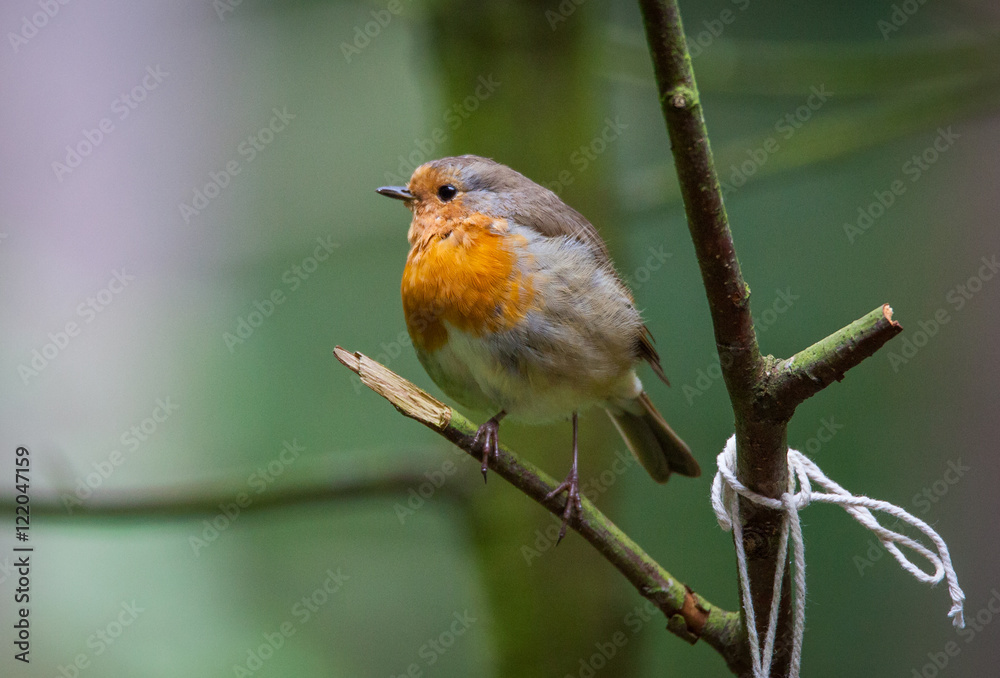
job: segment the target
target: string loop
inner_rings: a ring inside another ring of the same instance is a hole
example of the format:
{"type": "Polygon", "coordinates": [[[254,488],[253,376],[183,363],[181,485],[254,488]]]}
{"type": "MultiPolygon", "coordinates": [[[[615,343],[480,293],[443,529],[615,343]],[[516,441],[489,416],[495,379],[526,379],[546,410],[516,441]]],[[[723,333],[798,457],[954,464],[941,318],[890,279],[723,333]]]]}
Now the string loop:
{"type": "Polygon", "coordinates": [[[813,502],[838,504],[862,525],[874,533],[900,566],[919,581],[933,585],[946,579],[953,604],[948,614],[956,628],[964,628],[964,593],[959,585],[946,543],[927,523],[891,503],[852,494],[824,474],[814,462],[796,450],[788,449],[789,488],[777,499],[757,494],[741,483],[736,476],[736,443],[734,434],[717,458],[718,470],[713,482],[711,500],[719,525],[726,531],[733,530],[753,668],[755,678],[768,678],[773,660],[778,611],[789,540],[792,544],[794,598],[792,651],[790,665],[790,678],[798,678],[805,618],[805,570],[804,545],[798,512],[813,502]],[[783,513],[771,607],[762,651],[756,624],[756,613],[752,604],[738,500],[740,496],[754,503],[783,513]],[[916,540],[881,525],[871,511],[884,512],[921,531],[934,545],[936,552],[916,540]],[[935,572],[931,573],[916,566],[898,547],[902,545],[926,559],[935,572]],[[813,483],[826,491],[813,491],[813,483]]]}

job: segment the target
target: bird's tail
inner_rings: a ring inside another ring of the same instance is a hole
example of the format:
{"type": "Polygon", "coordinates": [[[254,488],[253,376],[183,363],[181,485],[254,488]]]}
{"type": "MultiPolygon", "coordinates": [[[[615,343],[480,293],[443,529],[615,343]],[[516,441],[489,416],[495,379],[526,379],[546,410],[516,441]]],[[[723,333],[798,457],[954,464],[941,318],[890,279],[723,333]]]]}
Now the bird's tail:
{"type": "Polygon", "coordinates": [[[606,410],[629,449],[651,476],[659,483],[666,483],[672,472],[691,477],[698,477],[702,471],[688,447],[669,426],[653,405],[647,394],[643,390],[634,400],[617,402],[618,407],[610,408],[606,410]]]}

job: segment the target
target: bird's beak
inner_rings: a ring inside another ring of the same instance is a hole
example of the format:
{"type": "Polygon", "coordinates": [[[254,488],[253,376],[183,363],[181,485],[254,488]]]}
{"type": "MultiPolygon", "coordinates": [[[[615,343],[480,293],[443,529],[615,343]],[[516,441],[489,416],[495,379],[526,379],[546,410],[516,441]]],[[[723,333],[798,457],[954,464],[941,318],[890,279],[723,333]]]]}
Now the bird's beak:
{"type": "Polygon", "coordinates": [[[408,202],[414,199],[414,195],[406,187],[398,186],[385,186],[377,189],[377,193],[392,198],[408,202]]]}

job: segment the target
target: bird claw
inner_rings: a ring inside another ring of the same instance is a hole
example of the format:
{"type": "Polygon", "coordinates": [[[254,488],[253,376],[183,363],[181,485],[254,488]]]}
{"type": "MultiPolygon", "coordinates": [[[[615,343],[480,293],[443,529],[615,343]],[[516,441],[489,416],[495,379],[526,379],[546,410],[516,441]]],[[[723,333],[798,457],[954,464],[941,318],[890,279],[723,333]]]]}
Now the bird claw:
{"type": "Polygon", "coordinates": [[[501,412],[483,423],[478,429],[472,443],[473,446],[480,446],[482,450],[481,465],[481,470],[484,477],[484,482],[486,482],[488,470],[488,462],[491,457],[496,459],[498,451],[498,435],[500,420],[505,416],[506,412],[501,412]]]}
{"type": "Polygon", "coordinates": [[[567,531],[568,524],[574,513],[578,519],[582,518],[583,510],[576,468],[574,467],[563,482],[545,496],[545,500],[550,500],[566,490],[567,494],[566,504],[563,512],[561,528],[556,543],[558,545],[564,537],[567,531]]]}

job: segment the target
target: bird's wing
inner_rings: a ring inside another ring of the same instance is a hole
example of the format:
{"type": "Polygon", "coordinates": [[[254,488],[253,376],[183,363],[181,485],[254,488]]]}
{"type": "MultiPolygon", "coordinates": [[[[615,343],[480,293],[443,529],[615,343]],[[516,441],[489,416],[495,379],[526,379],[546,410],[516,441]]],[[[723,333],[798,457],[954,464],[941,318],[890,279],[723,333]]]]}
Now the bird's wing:
{"type": "MultiPolygon", "coordinates": [[[[570,236],[592,246],[594,254],[600,264],[612,272],[629,298],[634,303],[633,294],[615,268],[612,261],[606,244],[595,227],[581,214],[566,204],[553,193],[542,194],[538,191],[537,198],[514,209],[513,217],[515,222],[530,228],[546,237],[570,236]]],[[[648,328],[643,324],[641,332],[636,338],[636,351],[639,358],[648,362],[657,376],[669,386],[669,382],[663,370],[653,337],[648,328]]]]}
{"type": "Polygon", "coordinates": [[[595,227],[581,214],[560,200],[554,193],[547,192],[527,201],[523,201],[514,207],[513,214],[514,221],[548,237],[570,236],[592,246],[595,255],[601,265],[614,269],[606,244],[595,227]]]}
{"type": "Polygon", "coordinates": [[[645,323],[642,327],[642,333],[639,340],[639,354],[641,358],[649,363],[657,377],[669,386],[670,383],[663,370],[658,353],[654,345],[654,338],[645,323]]]}

